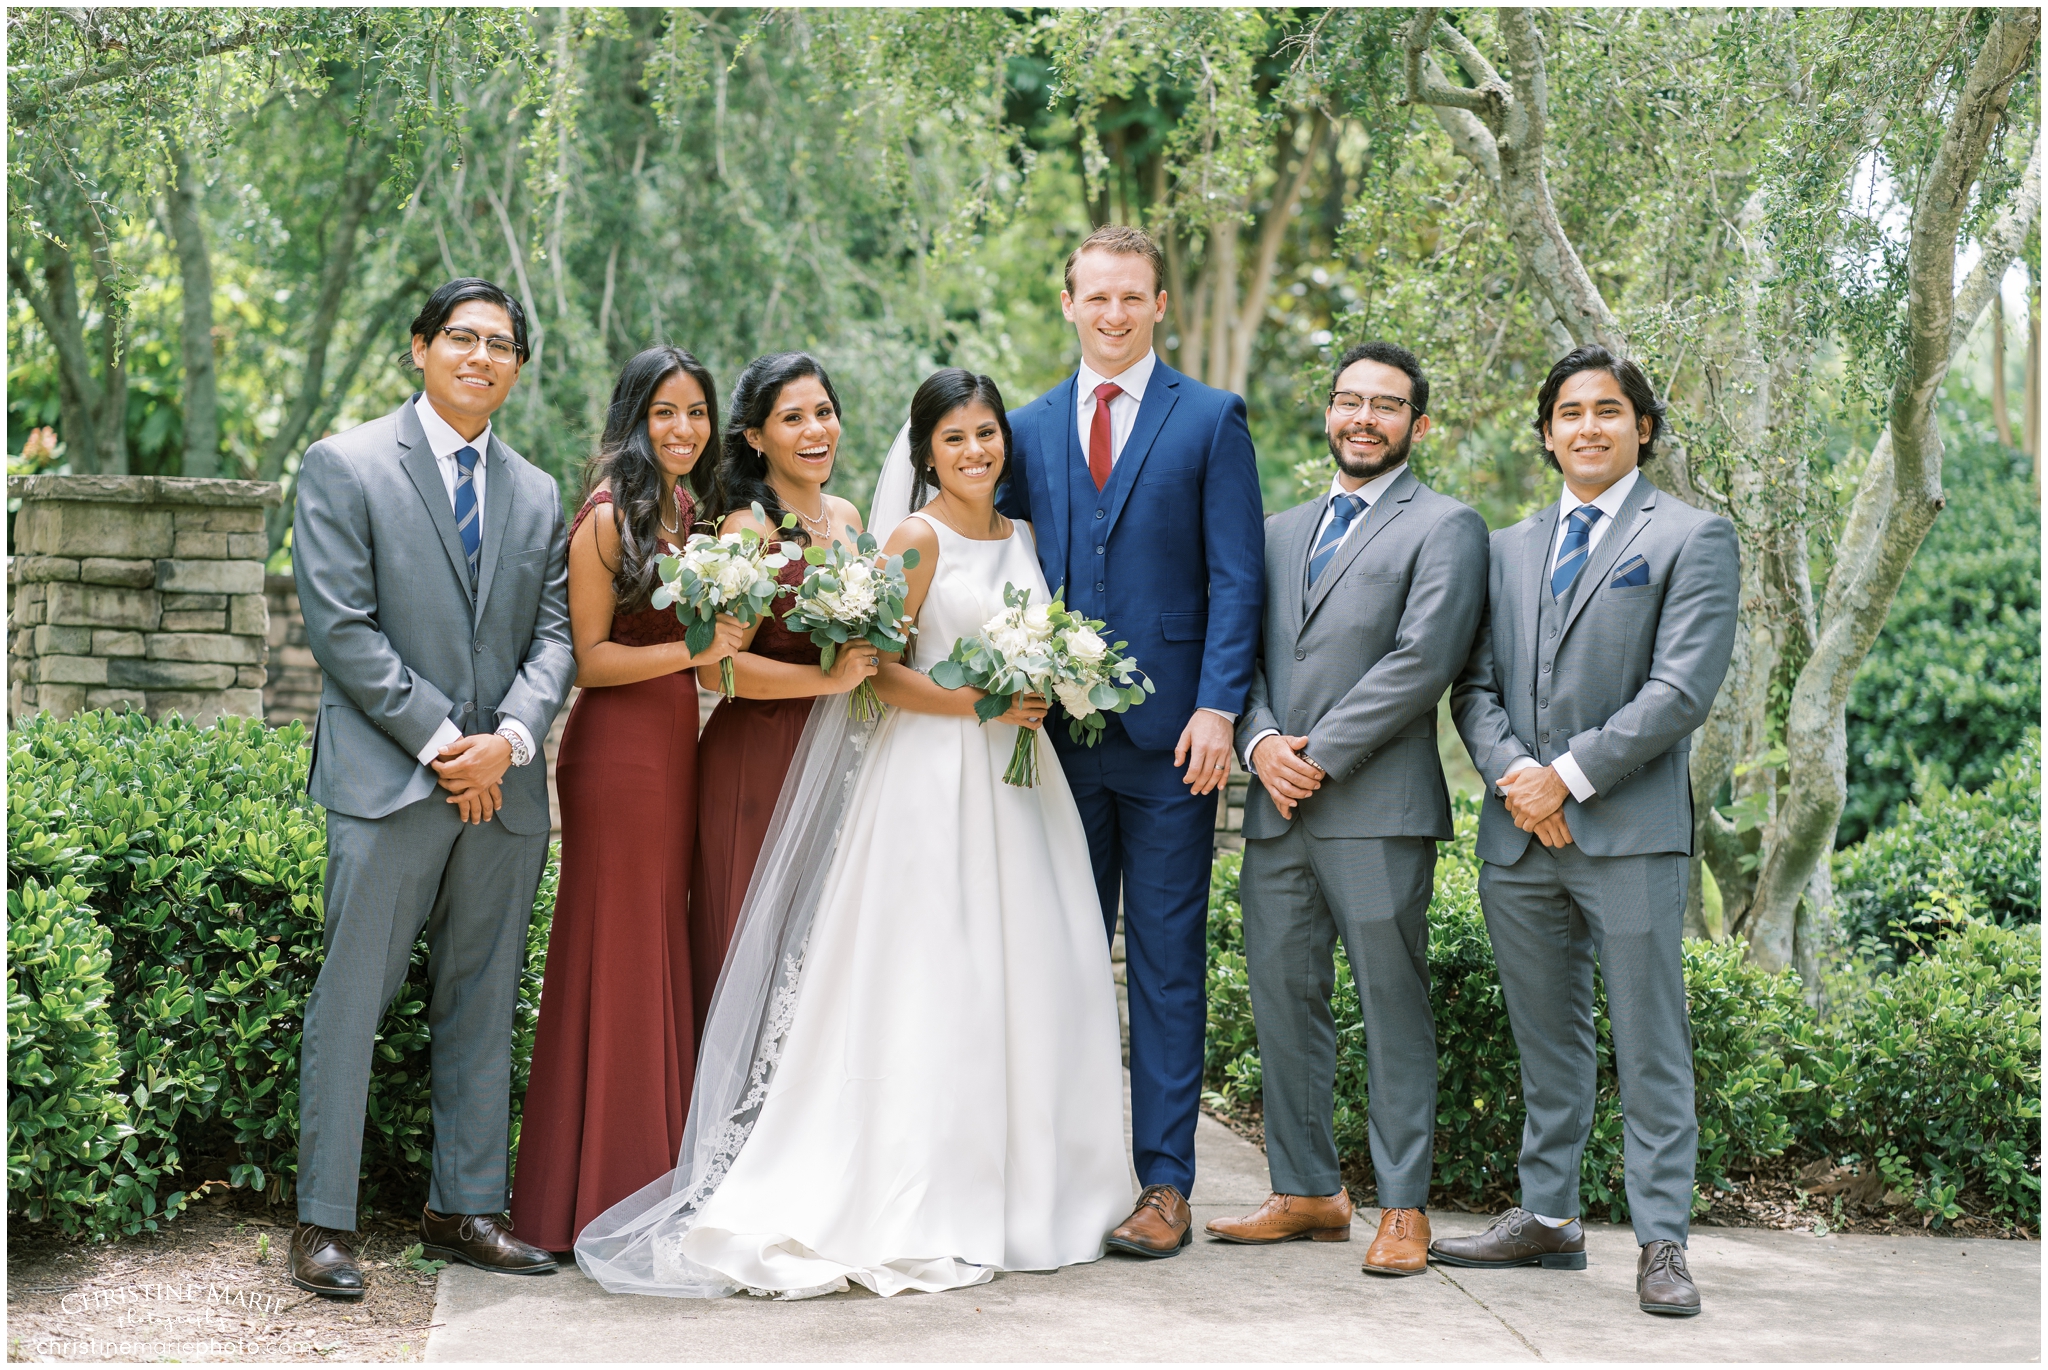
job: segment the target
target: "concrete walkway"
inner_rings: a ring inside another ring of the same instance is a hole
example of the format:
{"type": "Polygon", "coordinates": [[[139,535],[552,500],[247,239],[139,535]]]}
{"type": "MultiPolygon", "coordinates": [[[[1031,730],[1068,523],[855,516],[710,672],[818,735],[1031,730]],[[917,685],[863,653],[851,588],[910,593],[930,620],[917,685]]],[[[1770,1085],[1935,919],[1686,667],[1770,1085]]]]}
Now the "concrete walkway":
{"type": "MultiPolygon", "coordinates": [[[[2043,1262],[2039,1243],[1811,1235],[1711,1228],[1695,1230],[1689,1252],[1706,1310],[1690,1321],[1652,1318],[1634,1307],[1635,1242],[1627,1227],[1592,1226],[1587,1272],[1439,1270],[1399,1281],[1365,1277],[1358,1268],[1378,1213],[1361,1213],[1350,1244],[1294,1243],[1272,1247],[1229,1246],[1200,1237],[1177,1258],[1156,1263],[1117,1257],[1051,1274],[1008,1274],[978,1288],[882,1300],[862,1290],[792,1304],[742,1297],[708,1302],[610,1296],[573,1268],[550,1278],[514,1278],[453,1266],[443,1270],[426,1359],[439,1362],[908,1361],[1503,1361],[1526,1360],[1795,1361],[2039,1361],[2043,1262]]],[[[1209,1217],[1253,1208],[1268,1191],[1264,1155],[1205,1115],[1198,1128],[1197,1232],[1209,1217]]],[[[1438,1232],[1476,1232],[1483,1216],[1433,1213],[1438,1232]]]]}

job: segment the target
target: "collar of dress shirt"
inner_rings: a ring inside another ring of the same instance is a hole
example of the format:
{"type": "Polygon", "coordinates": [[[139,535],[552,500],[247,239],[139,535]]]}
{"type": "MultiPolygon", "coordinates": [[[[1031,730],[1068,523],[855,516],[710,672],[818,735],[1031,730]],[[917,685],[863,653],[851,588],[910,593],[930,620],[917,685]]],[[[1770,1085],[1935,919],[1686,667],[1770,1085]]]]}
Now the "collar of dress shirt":
{"type": "Polygon", "coordinates": [[[1639,476],[1639,468],[1631,470],[1591,501],[1582,501],[1573,496],[1568,486],[1563,488],[1561,494],[1559,522],[1560,528],[1575,510],[1588,503],[1601,510],[1605,523],[1611,524],[1627,500],[1639,476]]]}
{"type": "Polygon", "coordinates": [[[1343,485],[1341,472],[1333,476],[1330,491],[1331,501],[1342,495],[1356,495],[1364,498],[1368,510],[1408,466],[1405,461],[1394,468],[1370,479],[1356,489],[1349,489],[1343,485]]]}
{"type": "Polygon", "coordinates": [[[466,439],[443,419],[423,393],[414,401],[417,412],[430,447],[437,459],[451,459],[462,447],[473,447],[481,456],[487,454],[491,431],[489,422],[476,439],[466,439]]]}
{"type": "Polygon", "coordinates": [[[1149,350],[1143,357],[1115,377],[1104,377],[1094,372],[1084,361],[1078,367],[1078,395],[1092,398],[1095,388],[1107,380],[1114,381],[1127,396],[1141,403],[1147,386],[1156,366],[1156,353],[1149,350]]]}

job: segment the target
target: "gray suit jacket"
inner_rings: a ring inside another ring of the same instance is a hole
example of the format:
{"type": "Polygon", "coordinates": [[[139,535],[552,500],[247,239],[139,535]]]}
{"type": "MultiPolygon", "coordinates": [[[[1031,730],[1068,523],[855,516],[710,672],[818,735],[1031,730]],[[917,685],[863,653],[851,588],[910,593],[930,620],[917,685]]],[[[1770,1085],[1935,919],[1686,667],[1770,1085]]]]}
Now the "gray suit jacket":
{"type": "MultiPolygon", "coordinates": [[[[1305,574],[1328,495],[1270,518],[1266,538],[1267,591],[1261,648],[1237,738],[1239,750],[1267,728],[1310,739],[1305,753],[1327,771],[1323,786],[1294,810],[1313,837],[1452,837],[1448,792],[1435,739],[1437,704],[1467,656],[1483,605],[1487,526],[1474,510],[1425,486],[1410,469],[1394,480],[1351,533],[1312,590],[1305,574]]],[[[1279,837],[1289,826],[1260,785],[1252,785],[1242,828],[1247,838],[1279,837]]]]}
{"type": "Polygon", "coordinates": [[[1559,515],[1558,503],[1492,536],[1487,614],[1464,672],[1452,694],[1452,716],[1487,788],[1477,845],[1481,859],[1506,866],[1520,859],[1532,835],[1515,827],[1493,785],[1521,755],[1547,761],[1568,750],[1597,793],[1583,805],[1568,797],[1563,810],[1575,844],[1592,857],[1690,851],[1694,834],[1688,759],[1690,736],[1705,720],[1731,660],[1739,594],[1737,540],[1729,520],[1688,506],[1640,477],[1623,509],[1588,557],[1566,615],[1549,675],[1539,671],[1539,596],[1547,594],[1550,553],[1559,515]],[[1614,586],[1615,568],[1638,555],[1647,563],[1648,584],[1614,586]]]}
{"type": "MultiPolygon", "coordinates": [[[[492,435],[487,454],[480,575],[473,592],[451,502],[411,400],[392,414],[313,444],[303,458],[296,486],[293,563],[310,646],[326,677],[308,784],[309,797],[331,809],[360,818],[382,818],[437,791],[437,777],[416,759],[445,718],[469,734],[495,732],[502,717],[520,720],[537,744],[545,738],[576,671],[568,625],[565,527],[557,484],[492,435]]],[[[534,834],[550,828],[544,764],[539,759],[505,773],[500,821],[512,832],[534,834]]]]}

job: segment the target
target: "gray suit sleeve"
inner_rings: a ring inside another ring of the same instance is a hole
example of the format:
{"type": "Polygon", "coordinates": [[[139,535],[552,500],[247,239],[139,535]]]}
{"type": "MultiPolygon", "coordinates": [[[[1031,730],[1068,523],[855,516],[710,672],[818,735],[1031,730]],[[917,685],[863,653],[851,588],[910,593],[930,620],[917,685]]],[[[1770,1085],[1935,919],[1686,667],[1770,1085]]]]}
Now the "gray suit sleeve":
{"type": "MultiPolygon", "coordinates": [[[[1484,784],[1491,787],[1517,758],[1531,754],[1515,733],[1504,705],[1503,665],[1492,656],[1493,636],[1489,619],[1497,608],[1498,579],[1489,568],[1487,600],[1482,606],[1470,653],[1449,698],[1453,721],[1484,784]]],[[[1498,553],[1490,548],[1490,558],[1498,553]]]]}
{"type": "Polygon", "coordinates": [[[569,624],[567,593],[567,540],[558,497],[551,501],[553,511],[547,572],[542,587],[532,640],[520,670],[497,709],[499,719],[512,718],[523,724],[537,741],[546,737],[577,670],[569,624]]]}
{"type": "Polygon", "coordinates": [[[1464,664],[1486,600],[1488,532],[1478,512],[1461,505],[1447,512],[1426,534],[1417,555],[1394,646],[1311,729],[1305,754],[1332,776],[1344,777],[1426,711],[1433,710],[1464,664]]]}
{"type": "Polygon", "coordinates": [[[307,450],[297,479],[293,539],[295,577],[310,648],[327,678],[412,757],[425,748],[454,706],[433,684],[408,668],[379,626],[373,553],[367,505],[357,474],[348,460],[321,441],[307,450]]]}
{"type": "Polygon", "coordinates": [[[1569,752],[1600,795],[1689,735],[1705,721],[1729,665],[1737,622],[1739,571],[1737,543],[1731,522],[1715,516],[1702,523],[1687,539],[1674,562],[1653,643],[1649,677],[1635,696],[1599,727],[1586,730],[1570,739],[1569,752]]]}

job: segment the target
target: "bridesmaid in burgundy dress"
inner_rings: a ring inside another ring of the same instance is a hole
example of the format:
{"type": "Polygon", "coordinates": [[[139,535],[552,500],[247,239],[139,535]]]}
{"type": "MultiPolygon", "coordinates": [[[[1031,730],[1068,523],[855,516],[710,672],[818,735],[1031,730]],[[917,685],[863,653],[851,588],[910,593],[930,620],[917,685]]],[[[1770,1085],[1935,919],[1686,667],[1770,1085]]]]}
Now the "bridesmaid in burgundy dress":
{"type": "Polygon", "coordinates": [[[511,1204],[519,1236],[550,1251],[568,1250],[585,1223],[675,1165],[692,1085],[700,1019],[687,910],[698,803],[698,667],[734,654],[742,638],[737,620],[722,617],[710,648],[692,656],[673,612],[647,608],[659,554],[686,541],[697,507],[682,477],[703,493],[718,462],[716,393],[710,374],[686,351],[657,346],[627,363],[613,392],[590,494],[570,531],[570,623],[581,689],[564,732],[557,765],[563,859],[511,1204]]]}
{"type": "MultiPolygon", "coordinates": [[[[734,667],[737,697],[721,702],[705,727],[699,747],[699,791],[691,915],[695,1026],[699,1034],[783,781],[816,696],[848,693],[876,670],[877,653],[860,639],[839,650],[832,674],[819,670],[820,652],[807,636],[789,631],[781,621],[791,599],[782,597],[772,618],[760,620],[743,634],[734,667]]],[[[808,354],[793,352],[756,358],[735,382],[719,478],[720,533],[750,527],[766,536],[803,543],[845,541],[845,529],[863,527],[855,506],[825,492],[841,432],[839,403],[826,371],[808,354]],[[780,530],[785,511],[797,514],[796,528],[780,530]],[[769,520],[764,527],[750,511],[760,503],[769,520]]],[[[801,580],[803,565],[795,562],[779,574],[792,588],[801,580]]],[[[718,688],[716,669],[699,670],[705,687],[718,688]]]]}

